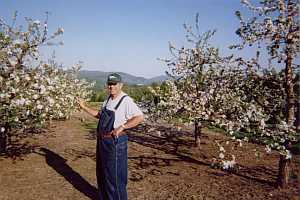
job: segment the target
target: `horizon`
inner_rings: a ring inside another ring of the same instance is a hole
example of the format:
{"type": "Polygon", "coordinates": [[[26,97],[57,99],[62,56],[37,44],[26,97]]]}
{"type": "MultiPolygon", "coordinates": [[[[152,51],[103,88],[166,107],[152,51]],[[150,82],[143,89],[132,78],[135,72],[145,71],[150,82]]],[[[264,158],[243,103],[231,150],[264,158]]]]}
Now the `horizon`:
{"type": "Polygon", "coordinates": [[[80,71],[80,72],[85,71],[94,72],[109,73],[122,73],[128,75],[133,76],[137,78],[151,79],[164,76],[164,77],[168,77],[167,74],[158,75],[151,77],[146,77],[132,74],[127,72],[117,71],[107,71],[95,70],[83,69],[81,70],[80,71]]]}
{"type": "MultiPolygon", "coordinates": [[[[63,35],[58,38],[58,41],[63,41],[65,45],[59,46],[50,46],[45,48],[41,48],[41,57],[45,60],[51,57],[53,52],[55,52],[56,61],[67,68],[69,68],[79,62],[83,62],[83,70],[108,71],[121,71],[136,76],[148,78],[164,75],[168,68],[166,64],[158,60],[160,58],[171,58],[171,54],[169,51],[169,42],[174,43],[177,47],[190,46],[185,37],[185,31],[182,24],[195,25],[195,15],[199,13],[200,31],[204,32],[211,29],[217,29],[216,35],[212,38],[211,43],[220,49],[221,54],[225,56],[233,53],[235,51],[227,49],[229,45],[238,43],[239,39],[235,32],[239,24],[239,20],[235,16],[234,12],[237,10],[245,11],[245,8],[241,5],[240,1],[226,1],[218,0],[204,1],[190,0],[186,1],[176,0],[168,0],[164,1],[154,0],[150,2],[134,0],[127,2],[112,1],[108,2],[92,0],[87,3],[82,1],[73,1],[66,6],[61,1],[55,0],[36,1],[32,0],[25,1],[9,0],[11,1],[0,1],[0,11],[2,14],[0,17],[9,23],[13,15],[14,11],[18,11],[17,25],[25,25],[24,18],[27,17],[37,20],[43,21],[46,16],[45,12],[50,12],[48,22],[49,34],[52,34],[57,28],[61,27],[65,30],[63,35]]],[[[250,56],[252,52],[246,51],[238,53],[250,56]]]]}

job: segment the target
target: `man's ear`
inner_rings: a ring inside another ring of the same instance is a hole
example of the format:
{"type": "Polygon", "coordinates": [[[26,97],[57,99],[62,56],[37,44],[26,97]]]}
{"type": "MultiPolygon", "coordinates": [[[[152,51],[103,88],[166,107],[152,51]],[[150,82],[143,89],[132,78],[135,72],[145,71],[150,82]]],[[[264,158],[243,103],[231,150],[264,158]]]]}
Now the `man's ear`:
{"type": "Polygon", "coordinates": [[[119,83],[120,85],[120,89],[122,89],[123,85],[123,83],[119,83]]]}

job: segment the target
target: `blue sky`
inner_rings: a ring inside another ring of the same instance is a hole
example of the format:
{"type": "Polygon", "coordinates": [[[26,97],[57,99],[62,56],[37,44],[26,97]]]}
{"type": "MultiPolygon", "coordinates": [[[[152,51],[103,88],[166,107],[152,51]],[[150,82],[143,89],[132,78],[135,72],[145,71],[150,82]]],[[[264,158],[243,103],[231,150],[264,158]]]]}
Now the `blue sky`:
{"type": "Polygon", "coordinates": [[[239,0],[137,0],[119,1],[113,0],[107,1],[97,0],[90,0],[86,1],[78,0],[69,1],[63,0],[0,0],[0,17],[4,18],[6,21],[10,21],[14,11],[18,11],[18,24],[24,23],[24,17],[29,17],[35,20],[44,21],[46,11],[50,12],[48,24],[51,33],[58,27],[63,27],[65,31],[60,40],[64,42],[64,46],[52,47],[47,47],[47,50],[43,50],[43,56],[47,57],[55,50],[57,61],[67,67],[71,66],[79,61],[83,61],[83,69],[106,71],[120,71],[149,78],[163,74],[168,69],[165,64],[156,58],[167,58],[171,57],[168,48],[168,42],[170,41],[180,47],[185,44],[185,32],[183,28],[184,23],[193,25],[195,21],[195,14],[199,13],[200,26],[202,31],[217,28],[217,33],[211,42],[225,54],[231,53],[226,49],[229,45],[238,41],[238,37],[234,33],[239,24],[238,20],[233,13],[237,10],[244,10],[239,0]]]}

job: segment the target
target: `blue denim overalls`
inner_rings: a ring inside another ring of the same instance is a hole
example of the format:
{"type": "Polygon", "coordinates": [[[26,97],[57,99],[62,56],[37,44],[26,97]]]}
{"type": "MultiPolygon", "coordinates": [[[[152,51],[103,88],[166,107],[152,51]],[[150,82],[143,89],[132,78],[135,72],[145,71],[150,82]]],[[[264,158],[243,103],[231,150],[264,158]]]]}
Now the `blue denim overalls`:
{"type": "MultiPolygon", "coordinates": [[[[119,137],[103,137],[108,134],[114,129],[113,125],[115,120],[115,112],[107,109],[105,105],[102,109],[100,115],[97,128],[96,167],[96,172],[99,195],[99,200],[127,200],[127,179],[128,173],[127,166],[127,145],[128,137],[126,134],[119,137]]],[[[122,101],[127,95],[124,95],[117,104],[114,109],[117,110],[122,101]]],[[[110,98],[109,96],[107,103],[110,98]]]]}

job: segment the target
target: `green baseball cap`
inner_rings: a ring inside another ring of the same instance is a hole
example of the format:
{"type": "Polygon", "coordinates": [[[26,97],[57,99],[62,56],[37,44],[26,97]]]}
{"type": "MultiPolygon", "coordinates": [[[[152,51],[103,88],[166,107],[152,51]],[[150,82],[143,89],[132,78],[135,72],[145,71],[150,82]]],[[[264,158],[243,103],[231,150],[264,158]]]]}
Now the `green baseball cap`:
{"type": "Polygon", "coordinates": [[[122,82],[122,80],[121,76],[117,73],[111,73],[113,74],[109,74],[107,80],[107,84],[116,84],[122,82]]]}

